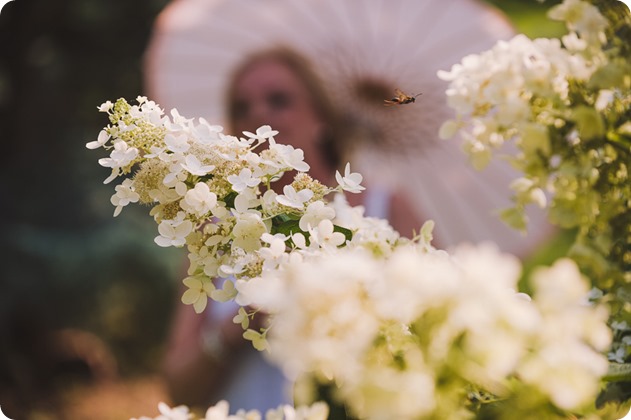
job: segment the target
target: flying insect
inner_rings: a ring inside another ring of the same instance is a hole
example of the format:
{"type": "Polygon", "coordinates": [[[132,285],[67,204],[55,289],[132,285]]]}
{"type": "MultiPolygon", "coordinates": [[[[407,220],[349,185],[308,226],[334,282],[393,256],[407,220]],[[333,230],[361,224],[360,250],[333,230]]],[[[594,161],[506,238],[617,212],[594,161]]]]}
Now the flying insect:
{"type": "Polygon", "coordinates": [[[398,87],[395,91],[395,97],[389,100],[384,100],[384,106],[402,105],[411,103],[415,102],[416,98],[423,94],[421,93],[412,96],[402,92],[398,87]]]}

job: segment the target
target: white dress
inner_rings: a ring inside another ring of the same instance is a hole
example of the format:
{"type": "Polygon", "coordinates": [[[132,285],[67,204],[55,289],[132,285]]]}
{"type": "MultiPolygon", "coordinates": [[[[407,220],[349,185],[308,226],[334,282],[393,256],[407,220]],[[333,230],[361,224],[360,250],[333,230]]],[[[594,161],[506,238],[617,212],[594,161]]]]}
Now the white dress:
{"type": "MultiPolygon", "coordinates": [[[[235,413],[237,409],[251,410],[255,409],[263,413],[282,404],[292,404],[292,383],[285,377],[280,369],[267,361],[262,353],[248,345],[241,352],[238,360],[233,361],[235,365],[231,371],[231,376],[223,379],[224,382],[216,398],[226,400],[230,405],[230,411],[235,413]]],[[[387,218],[389,212],[390,194],[386,189],[372,188],[364,191],[364,199],[365,215],[370,217],[387,218]]],[[[228,316],[233,317],[239,306],[233,301],[224,303],[214,302],[209,306],[209,315],[215,320],[221,320],[228,316]]],[[[216,400],[209,403],[214,404],[216,400]]]]}

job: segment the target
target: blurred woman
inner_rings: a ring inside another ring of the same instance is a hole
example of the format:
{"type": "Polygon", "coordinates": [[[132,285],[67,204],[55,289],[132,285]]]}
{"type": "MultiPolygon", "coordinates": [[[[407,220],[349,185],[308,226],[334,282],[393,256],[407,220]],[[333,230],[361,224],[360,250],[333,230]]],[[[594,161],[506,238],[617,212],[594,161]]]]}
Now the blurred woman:
{"type": "MultiPolygon", "coordinates": [[[[343,164],[352,147],[353,129],[341,117],[327,96],[321,82],[305,58],[286,48],[275,48],[248,57],[235,71],[227,89],[226,100],[230,133],[238,134],[245,130],[253,132],[262,125],[269,125],[280,133],[275,138],[278,143],[289,144],[304,151],[305,160],[310,166],[309,175],[327,185],[334,185],[334,173],[343,164]]],[[[242,338],[243,329],[232,321],[238,308],[234,302],[219,303],[212,301],[203,315],[196,315],[192,308],[179,303],[174,320],[164,365],[164,371],[174,402],[190,405],[207,406],[225,398],[233,408],[266,410],[292,401],[289,383],[278,369],[268,364],[261,353],[252,348],[250,343],[242,338]]],[[[421,223],[402,195],[395,192],[369,188],[362,194],[354,194],[348,197],[350,204],[364,206],[366,215],[388,219],[396,230],[405,236],[420,228],[421,223]]],[[[289,182],[289,177],[281,181],[289,182]]]]}

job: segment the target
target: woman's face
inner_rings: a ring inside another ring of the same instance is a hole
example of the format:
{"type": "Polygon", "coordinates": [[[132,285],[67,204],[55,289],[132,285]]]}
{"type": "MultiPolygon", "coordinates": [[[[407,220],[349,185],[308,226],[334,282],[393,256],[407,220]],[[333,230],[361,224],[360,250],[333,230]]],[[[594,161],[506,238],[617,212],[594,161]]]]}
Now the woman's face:
{"type": "Polygon", "coordinates": [[[279,143],[288,144],[304,150],[306,157],[312,156],[317,145],[317,140],[322,127],[321,121],[313,107],[310,95],[305,85],[291,69],[281,62],[273,59],[269,59],[256,62],[244,72],[235,85],[235,96],[233,104],[234,125],[237,135],[246,130],[253,132],[262,125],[269,125],[280,133],[275,138],[279,143]]]}

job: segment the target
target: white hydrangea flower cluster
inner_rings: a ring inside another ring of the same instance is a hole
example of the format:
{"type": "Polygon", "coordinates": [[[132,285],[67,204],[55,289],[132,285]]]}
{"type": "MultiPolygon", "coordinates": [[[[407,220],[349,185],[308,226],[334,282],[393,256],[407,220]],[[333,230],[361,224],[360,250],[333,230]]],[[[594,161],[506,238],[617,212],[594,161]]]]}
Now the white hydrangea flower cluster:
{"type": "Polygon", "coordinates": [[[515,166],[526,172],[526,177],[517,180],[510,186],[515,192],[517,210],[504,212],[503,217],[513,227],[524,230],[527,222],[522,210],[525,205],[532,203],[544,208],[548,202],[544,191],[558,192],[566,181],[556,182],[557,178],[549,173],[565,171],[560,162],[565,158],[563,148],[555,144],[555,134],[570,126],[577,126],[564,135],[563,143],[570,145],[590,140],[604,134],[602,121],[589,106],[599,95],[602,109],[613,103],[614,96],[622,97],[621,92],[616,93],[605,85],[588,97],[580,99],[576,92],[576,85],[586,85],[597,72],[610,64],[609,58],[603,49],[607,39],[604,32],[609,23],[595,6],[584,0],[566,0],[549,11],[549,18],[565,21],[570,32],[560,40],[543,38],[532,40],[521,34],[508,41],[500,41],[489,51],[467,56],[448,71],[438,71],[439,78],[451,82],[446,92],[449,104],[457,113],[456,119],[445,121],[440,130],[440,137],[447,139],[459,132],[464,140],[464,148],[476,168],[481,169],[487,165],[495,152],[503,147],[506,142],[515,142],[519,152],[512,160],[515,166]]]}
{"type": "MultiPolygon", "coordinates": [[[[240,409],[234,414],[229,414],[230,407],[227,401],[220,401],[215,405],[208,408],[203,418],[197,418],[199,420],[304,420],[326,420],[329,412],[328,407],[325,403],[317,402],[310,406],[302,406],[295,408],[288,405],[282,405],[274,409],[270,409],[263,416],[258,410],[248,410],[240,409]]],[[[158,406],[160,414],[155,417],[151,417],[143,416],[139,418],[133,418],[130,420],[195,420],[196,417],[190,412],[189,408],[183,405],[171,408],[166,404],[162,402],[158,406]]]]}
{"type": "MultiPolygon", "coordinates": [[[[548,17],[565,23],[569,33],[560,39],[529,39],[522,35],[498,44],[487,52],[466,57],[448,71],[439,72],[439,76],[450,83],[447,92],[449,105],[456,111],[456,118],[442,124],[440,135],[445,139],[459,133],[474,166],[481,168],[499,151],[504,152],[515,168],[524,173],[522,177],[513,181],[514,207],[503,210],[500,217],[511,226],[521,230],[528,228],[524,207],[532,203],[547,208],[552,224],[578,232],[568,254],[601,292],[600,299],[607,302],[613,307],[610,325],[629,325],[631,311],[624,291],[631,280],[631,210],[631,123],[629,119],[631,106],[631,16],[624,4],[614,1],[565,0],[549,9],[548,17]]],[[[629,363],[631,353],[631,328],[618,328],[610,357],[613,362],[629,363]]]]}
{"type": "MultiPolygon", "coordinates": [[[[534,416],[554,410],[574,410],[593,400],[608,363],[601,353],[612,341],[605,309],[585,304],[587,285],[572,262],[564,261],[535,274],[534,299],[515,291],[520,268],[516,258],[501,254],[491,245],[458,248],[452,255],[431,246],[432,222],[426,223],[413,241],[405,240],[384,220],[363,217],[362,207],[350,207],[340,193],[329,203],[324,197],[333,192],[361,192],[361,177],[346,167],[344,175],[337,173],[338,187],[329,188],[309,177],[301,150],[275,143],[273,130],[266,125],[240,139],[223,133],[220,127],[182,117],[174,110],[168,118],[156,103],[139,96],[139,105],[131,106],[124,99],[98,107],[109,115],[111,124],[87,148],[104,147],[112,152],[99,163],[113,170],[106,182],[124,176],[112,199],[116,216],[128,203],[149,203],[160,234],[154,240],[160,246],[188,246],[190,267],[182,300],[202,312],[209,297],[218,301],[234,299],[242,306],[234,320],[245,328],[244,336],[259,350],[270,349],[270,356],[292,378],[308,376],[319,382],[332,381],[339,386],[336,396],[362,418],[469,418],[474,395],[492,395],[509,412],[528,410],[534,416]],[[248,329],[249,319],[259,311],[269,314],[269,326],[258,330],[248,329]],[[279,195],[271,187],[271,183],[292,169],[298,173],[279,195]],[[533,407],[524,406],[523,395],[537,395],[533,407]],[[212,280],[216,277],[225,279],[219,288],[212,280]]],[[[266,419],[321,419],[329,415],[326,404],[302,408],[280,407],[265,414],[266,419]]],[[[241,410],[231,416],[226,402],[210,407],[204,420],[261,419],[261,413],[241,410]]],[[[193,419],[186,405],[173,408],[160,404],[158,420],[193,419]]]]}
{"type": "Polygon", "coordinates": [[[358,417],[371,419],[454,418],[470,416],[465,390],[469,386],[479,387],[503,400],[506,407],[522,396],[535,393],[562,410],[574,410],[593,401],[599,389],[599,379],[607,370],[607,359],[600,353],[610,345],[611,335],[606,323],[608,312],[603,308],[584,304],[589,286],[569,259],[534,274],[534,298],[515,292],[521,266],[515,257],[501,254],[491,245],[460,247],[451,256],[422,242],[397,247],[386,258],[360,248],[344,248],[335,253],[301,262],[291,261],[269,281],[247,282],[249,303],[275,314],[273,327],[267,337],[271,357],[291,378],[312,377],[319,381],[333,381],[338,384],[337,395],[358,417]]]}
{"type": "Polygon", "coordinates": [[[338,186],[330,188],[311,178],[306,172],[309,168],[300,149],[276,143],[273,137],[278,133],[267,126],[260,127],[255,133],[244,132],[244,139],[224,134],[221,127],[183,117],[173,110],[169,118],[158,105],[144,97],[137,97],[138,105],[130,105],[123,99],[102,104],[98,109],[108,114],[111,123],[86,147],[93,149],[102,147],[110,151],[110,156],[99,160],[100,165],[113,169],[106,183],[122,176],[125,180],[117,186],[111,200],[117,216],[125,205],[136,202],[152,205],[151,213],[159,227],[155,243],[163,247],[188,247],[190,263],[189,275],[183,282],[188,288],[182,298],[184,303],[193,305],[198,313],[206,308],[208,297],[222,302],[235,298],[239,292],[233,284],[257,277],[265,271],[275,270],[288,260],[334,251],[343,245],[371,247],[380,252],[386,252],[400,240],[398,235],[386,222],[369,220],[363,217],[361,208],[351,209],[340,193],[333,204],[325,200],[325,196],[344,191],[355,193],[362,191],[362,176],[346,166],[344,175],[337,173],[338,186]],[[294,179],[279,195],[270,186],[287,171],[298,171],[294,179]],[[214,285],[212,278],[226,278],[221,287],[214,285]]]}
{"type": "Polygon", "coordinates": [[[515,139],[522,152],[528,154],[540,152],[549,153],[550,149],[547,126],[562,123],[556,120],[568,117],[559,113],[557,108],[567,106],[570,80],[585,82],[606,61],[600,50],[583,48],[577,51],[569,47],[580,48],[574,44],[582,39],[574,33],[563,37],[563,43],[557,39],[540,38],[532,40],[521,33],[508,41],[500,41],[492,49],[477,55],[466,56],[461,63],[454,65],[450,71],[438,71],[438,77],[451,83],[446,92],[449,104],[457,113],[457,119],[447,121],[442,125],[439,133],[442,138],[452,138],[459,130],[465,141],[465,150],[470,154],[474,167],[484,168],[492,157],[493,151],[502,147],[505,142],[515,139]]]}

